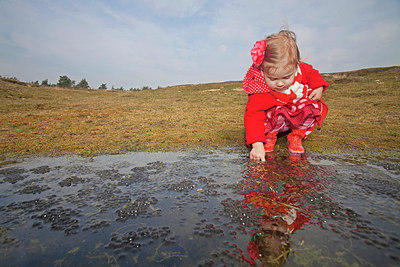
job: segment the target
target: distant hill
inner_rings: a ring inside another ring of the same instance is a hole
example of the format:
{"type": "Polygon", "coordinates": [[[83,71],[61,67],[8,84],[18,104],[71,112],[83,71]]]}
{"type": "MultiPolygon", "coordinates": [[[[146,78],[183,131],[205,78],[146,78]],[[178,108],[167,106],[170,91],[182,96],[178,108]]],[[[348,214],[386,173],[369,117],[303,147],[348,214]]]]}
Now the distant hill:
{"type": "MultiPolygon", "coordinates": [[[[381,72],[394,71],[400,71],[400,66],[392,66],[390,67],[369,68],[351,71],[342,72],[322,73],[323,76],[327,78],[336,78],[340,77],[341,79],[345,77],[347,78],[349,77],[362,76],[373,75],[381,72]]],[[[234,84],[236,85],[242,82],[241,80],[238,81],[228,81],[208,83],[195,84],[191,84],[173,85],[167,86],[167,88],[176,88],[192,86],[205,87],[212,87],[228,85],[227,86],[234,84]]],[[[13,78],[3,77],[0,76],[0,80],[6,82],[14,84],[30,86],[36,87],[40,85],[29,82],[25,82],[21,81],[14,77],[13,78]]],[[[76,89],[81,89],[80,87],[76,89]]]]}

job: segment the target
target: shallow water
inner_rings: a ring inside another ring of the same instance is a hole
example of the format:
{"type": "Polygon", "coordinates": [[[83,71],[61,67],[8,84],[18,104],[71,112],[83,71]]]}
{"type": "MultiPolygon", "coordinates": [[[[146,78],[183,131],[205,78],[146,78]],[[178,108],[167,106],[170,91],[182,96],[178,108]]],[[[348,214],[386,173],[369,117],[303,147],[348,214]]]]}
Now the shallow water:
{"type": "Polygon", "coordinates": [[[250,162],[245,152],[212,151],[206,152],[190,152],[144,153],[100,156],[92,159],[71,156],[55,158],[34,158],[2,167],[0,171],[0,201],[1,223],[0,266],[87,266],[130,265],[165,266],[244,266],[267,261],[294,266],[344,266],[353,264],[379,266],[400,265],[400,210],[400,164],[386,161],[349,161],[342,158],[313,155],[295,157],[271,154],[265,164],[250,162]]]}

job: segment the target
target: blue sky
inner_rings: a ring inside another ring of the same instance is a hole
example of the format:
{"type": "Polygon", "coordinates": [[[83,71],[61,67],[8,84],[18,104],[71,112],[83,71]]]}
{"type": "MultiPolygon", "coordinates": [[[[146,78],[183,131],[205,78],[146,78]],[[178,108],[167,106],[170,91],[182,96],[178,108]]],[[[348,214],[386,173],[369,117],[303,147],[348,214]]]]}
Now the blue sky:
{"type": "Polygon", "coordinates": [[[121,86],[126,89],[145,86],[153,87],[183,84],[241,80],[251,63],[250,50],[255,42],[287,26],[297,34],[302,59],[323,72],[333,72],[375,67],[400,65],[400,0],[336,0],[332,1],[286,0],[277,1],[261,0],[248,1],[238,0],[110,0],[54,0],[0,0],[0,76],[15,77],[23,81],[32,81],[48,79],[50,83],[56,83],[61,75],[66,75],[77,82],[85,78],[93,89],[106,82],[108,88],[121,86]]]}

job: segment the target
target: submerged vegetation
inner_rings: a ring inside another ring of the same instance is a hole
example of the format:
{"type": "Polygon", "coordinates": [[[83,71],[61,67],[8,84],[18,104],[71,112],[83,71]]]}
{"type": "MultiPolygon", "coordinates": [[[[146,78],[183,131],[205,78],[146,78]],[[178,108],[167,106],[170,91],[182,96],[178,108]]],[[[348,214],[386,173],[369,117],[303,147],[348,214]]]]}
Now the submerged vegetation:
{"type": "MultiPolygon", "coordinates": [[[[243,115],[247,97],[241,88],[241,81],[191,85],[172,86],[155,90],[132,91],[112,90],[92,90],[39,86],[3,78],[0,81],[0,153],[2,157],[46,154],[51,155],[73,154],[86,155],[95,155],[105,153],[121,153],[129,151],[151,151],[223,146],[245,146],[244,137],[243,115]]],[[[329,112],[321,131],[315,131],[304,143],[306,150],[317,152],[338,152],[342,150],[400,152],[400,116],[399,112],[400,100],[400,67],[389,67],[323,75],[331,85],[323,96],[329,107],[329,112]]],[[[286,141],[282,137],[278,142],[277,149],[286,149],[286,141]]]]}

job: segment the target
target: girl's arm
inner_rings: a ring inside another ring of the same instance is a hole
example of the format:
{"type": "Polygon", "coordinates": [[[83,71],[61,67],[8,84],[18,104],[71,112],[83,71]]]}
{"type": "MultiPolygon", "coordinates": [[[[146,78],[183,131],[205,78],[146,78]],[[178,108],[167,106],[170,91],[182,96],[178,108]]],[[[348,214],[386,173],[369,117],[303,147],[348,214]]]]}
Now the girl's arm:
{"type": "Polygon", "coordinates": [[[307,84],[311,89],[316,90],[315,97],[319,96],[319,95],[322,96],[322,93],[326,90],[329,85],[330,84],[326,82],[321,75],[318,70],[314,69],[312,65],[302,62],[301,61],[300,66],[302,73],[302,82],[303,84],[307,84]],[[321,90],[320,88],[322,87],[322,92],[318,92],[321,90]]]}
{"type": "Polygon", "coordinates": [[[246,141],[249,146],[254,143],[259,142],[265,142],[265,111],[275,105],[279,105],[275,98],[270,94],[264,79],[259,69],[256,68],[252,65],[248,70],[243,80],[243,87],[244,91],[248,94],[248,100],[244,117],[244,120],[246,132],[246,141]]]}
{"type": "Polygon", "coordinates": [[[250,156],[250,160],[256,160],[265,161],[265,151],[264,147],[265,137],[265,125],[264,127],[265,119],[265,111],[262,105],[262,96],[258,97],[262,94],[255,95],[249,95],[249,99],[247,104],[245,113],[244,118],[245,127],[246,131],[246,139],[247,145],[251,147],[250,156]],[[260,100],[260,102],[257,101],[260,100]]]}
{"type": "Polygon", "coordinates": [[[249,95],[245,113],[244,117],[244,121],[246,132],[246,140],[248,145],[258,142],[265,143],[265,120],[266,118],[265,111],[276,105],[282,105],[270,93],[261,93],[249,95]]]}

